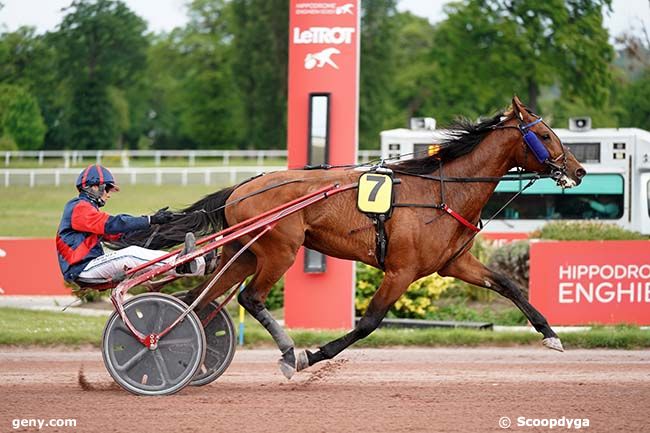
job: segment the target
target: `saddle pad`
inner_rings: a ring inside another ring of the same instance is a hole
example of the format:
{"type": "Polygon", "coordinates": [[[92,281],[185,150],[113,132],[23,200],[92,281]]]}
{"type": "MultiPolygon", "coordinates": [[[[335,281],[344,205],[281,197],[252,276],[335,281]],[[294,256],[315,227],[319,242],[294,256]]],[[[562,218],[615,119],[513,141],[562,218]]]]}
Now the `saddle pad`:
{"type": "Polygon", "coordinates": [[[389,213],[392,203],[393,185],[393,181],[390,175],[369,172],[364,174],[359,178],[359,182],[357,202],[358,209],[362,212],[366,213],[381,214],[389,213]]]}

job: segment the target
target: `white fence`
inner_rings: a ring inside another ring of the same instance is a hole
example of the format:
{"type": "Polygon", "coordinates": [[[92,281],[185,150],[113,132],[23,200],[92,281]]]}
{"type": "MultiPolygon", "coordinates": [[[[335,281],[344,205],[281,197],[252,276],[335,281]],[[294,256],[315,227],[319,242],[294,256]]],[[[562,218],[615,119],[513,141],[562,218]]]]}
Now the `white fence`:
{"type": "MultiPolygon", "coordinates": [[[[165,184],[188,185],[204,184],[209,185],[230,185],[247,178],[261,173],[286,169],[286,166],[224,166],[218,167],[166,168],[117,168],[111,169],[119,184],[152,184],[161,185],[165,184]]],[[[41,185],[58,186],[72,186],[79,174],[79,169],[69,168],[67,169],[0,169],[0,179],[5,187],[16,186],[26,186],[33,187],[41,185]]]]}
{"type": "MultiPolygon", "coordinates": [[[[63,167],[68,168],[72,165],[79,165],[86,161],[100,164],[104,158],[119,159],[121,166],[125,168],[129,167],[131,158],[146,158],[153,159],[155,166],[159,166],[164,158],[186,158],[189,166],[194,166],[197,158],[212,158],[221,160],[223,165],[228,165],[231,158],[240,158],[255,159],[258,166],[263,166],[268,158],[287,158],[287,150],[72,150],[50,151],[44,150],[42,151],[4,151],[4,158],[5,167],[10,166],[12,160],[21,159],[34,159],[38,165],[43,165],[46,159],[59,159],[63,161],[63,167]]],[[[380,156],[380,150],[359,150],[359,162],[366,162],[380,156]]]]}

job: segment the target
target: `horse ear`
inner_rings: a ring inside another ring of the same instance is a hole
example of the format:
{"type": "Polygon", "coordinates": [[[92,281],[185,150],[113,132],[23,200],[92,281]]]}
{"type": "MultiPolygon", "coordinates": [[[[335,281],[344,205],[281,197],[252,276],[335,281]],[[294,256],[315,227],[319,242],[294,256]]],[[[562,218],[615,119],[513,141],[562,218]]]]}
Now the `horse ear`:
{"type": "Polygon", "coordinates": [[[524,105],[520,100],[517,95],[515,95],[512,100],[512,106],[514,114],[521,120],[523,121],[523,113],[524,113],[526,109],[524,105]]]}

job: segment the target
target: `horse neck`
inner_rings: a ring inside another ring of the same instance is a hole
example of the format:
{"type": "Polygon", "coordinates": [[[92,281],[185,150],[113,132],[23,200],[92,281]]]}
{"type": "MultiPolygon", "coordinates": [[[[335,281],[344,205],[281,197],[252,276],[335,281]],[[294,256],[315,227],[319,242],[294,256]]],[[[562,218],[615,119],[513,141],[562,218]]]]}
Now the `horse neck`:
{"type": "Polygon", "coordinates": [[[487,135],[476,147],[473,151],[457,159],[447,163],[443,167],[445,177],[483,177],[502,176],[516,165],[515,152],[519,137],[510,129],[497,130],[487,135]]]}
{"type": "MultiPolygon", "coordinates": [[[[472,152],[444,165],[443,172],[445,177],[501,177],[516,165],[515,152],[519,137],[510,129],[493,131],[482,140],[472,152]]],[[[456,206],[458,211],[463,211],[468,219],[476,219],[492,194],[498,183],[495,182],[457,183],[448,182],[445,187],[447,191],[447,200],[450,205],[456,206]]]]}

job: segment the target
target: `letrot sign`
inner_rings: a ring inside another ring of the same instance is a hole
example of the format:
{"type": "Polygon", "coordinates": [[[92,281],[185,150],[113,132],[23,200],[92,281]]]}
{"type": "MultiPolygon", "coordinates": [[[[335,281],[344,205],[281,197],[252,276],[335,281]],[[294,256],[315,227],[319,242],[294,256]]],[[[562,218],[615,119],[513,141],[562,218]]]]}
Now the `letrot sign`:
{"type": "MultiPolygon", "coordinates": [[[[318,2],[290,0],[288,112],[288,168],[301,168],[308,164],[350,164],[356,162],[358,131],[359,19],[360,1],[318,2]]],[[[317,328],[351,328],[354,323],[353,283],[354,279],[354,263],[320,255],[316,252],[300,250],[295,263],[285,275],[285,322],[288,327],[317,328]]]]}
{"type": "Polygon", "coordinates": [[[530,302],[543,313],[552,325],[573,325],[598,323],[605,324],[628,323],[640,325],[650,325],[650,241],[606,241],[564,242],[532,242],[530,252],[530,302]]]}

